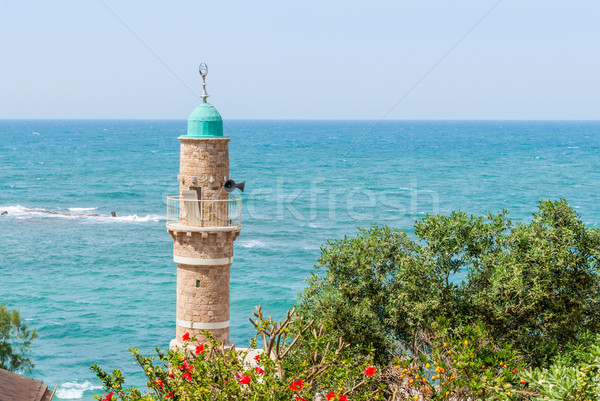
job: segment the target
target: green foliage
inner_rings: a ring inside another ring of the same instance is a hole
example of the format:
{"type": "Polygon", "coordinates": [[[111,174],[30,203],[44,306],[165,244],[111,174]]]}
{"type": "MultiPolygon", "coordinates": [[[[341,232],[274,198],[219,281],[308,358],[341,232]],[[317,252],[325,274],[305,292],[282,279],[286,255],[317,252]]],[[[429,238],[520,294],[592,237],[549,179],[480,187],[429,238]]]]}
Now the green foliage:
{"type": "Polygon", "coordinates": [[[565,200],[555,202],[542,201],[531,222],[527,224],[518,224],[502,239],[502,248],[481,257],[482,263],[470,271],[467,293],[476,311],[493,331],[493,336],[500,341],[510,342],[525,355],[528,361],[539,366],[546,364],[551,356],[562,349],[581,329],[596,333],[600,331],[600,278],[598,269],[600,256],[600,230],[588,228],[565,200]]]}
{"type": "Polygon", "coordinates": [[[524,373],[523,376],[528,383],[532,391],[543,394],[543,397],[533,398],[537,400],[562,401],[572,400],[577,401],[595,401],[600,400],[600,336],[596,336],[594,343],[583,349],[573,343],[571,348],[556,358],[551,366],[544,369],[536,368],[524,373]]]}
{"type": "Polygon", "coordinates": [[[476,399],[480,400],[495,399],[513,399],[518,397],[521,385],[519,375],[524,366],[522,360],[510,346],[497,344],[491,340],[483,323],[473,325],[463,326],[456,329],[451,329],[447,326],[434,327],[434,335],[431,339],[431,356],[436,362],[437,367],[446,375],[437,379],[442,380],[441,387],[435,391],[436,399],[444,399],[449,396],[461,399],[476,399]]]}
{"type": "Polygon", "coordinates": [[[500,347],[489,340],[489,335],[482,324],[461,327],[457,329],[450,328],[441,318],[433,328],[434,336],[423,339],[428,345],[428,352],[420,352],[417,356],[409,354],[397,357],[393,362],[393,369],[388,369],[390,387],[394,393],[403,395],[407,398],[423,400],[459,400],[518,399],[523,392],[519,376],[524,364],[510,347],[500,347]]]}
{"type": "Polygon", "coordinates": [[[271,317],[263,318],[261,309],[257,308],[255,324],[258,336],[264,340],[263,352],[255,359],[248,356],[250,350],[239,350],[234,347],[224,347],[222,343],[209,336],[209,344],[197,345],[194,337],[184,344],[182,349],[163,352],[158,348],[155,355],[150,357],[142,355],[135,348],[130,351],[146,375],[148,389],[144,392],[134,387],[124,388],[125,378],[118,368],[109,374],[95,364],[91,368],[103,383],[106,394],[95,398],[106,400],[178,400],[182,401],[211,400],[292,400],[299,401],[311,399],[317,394],[327,395],[333,392],[338,395],[331,400],[342,400],[350,396],[352,400],[361,401],[382,399],[383,390],[376,381],[377,376],[369,377],[363,373],[368,365],[368,359],[356,360],[344,351],[347,347],[341,340],[334,344],[323,339],[324,327],[314,328],[312,322],[304,322],[291,311],[283,322],[275,322],[271,317]]]}
{"type": "Polygon", "coordinates": [[[4,305],[0,305],[0,368],[15,372],[26,372],[31,370],[34,366],[30,359],[26,356],[30,351],[30,347],[32,340],[36,338],[37,334],[36,330],[30,330],[26,325],[21,322],[21,318],[18,310],[10,310],[4,305]]]}
{"type": "Polygon", "coordinates": [[[593,333],[600,332],[600,277],[598,270],[600,255],[600,230],[587,227],[564,200],[541,202],[530,223],[513,224],[507,217],[507,212],[482,216],[467,216],[463,211],[445,215],[428,216],[415,224],[416,241],[410,240],[405,233],[384,226],[361,230],[357,237],[327,242],[316,269],[324,269],[323,275],[313,274],[300,298],[299,307],[302,314],[319,322],[329,321],[333,323],[333,334],[358,347],[372,344],[380,363],[389,361],[389,351],[399,348],[419,352],[419,333],[431,333],[437,318],[444,318],[454,329],[481,321],[486,325],[491,340],[497,344],[509,344],[523,354],[527,363],[541,367],[583,327],[593,333]],[[459,272],[466,273],[466,282],[454,283],[451,278],[459,272]]]}
{"type": "MultiPolygon", "coordinates": [[[[345,341],[356,346],[373,346],[377,355],[385,355],[385,350],[389,347],[392,334],[396,325],[404,323],[395,319],[396,311],[390,310],[389,297],[392,293],[396,278],[404,260],[410,261],[414,245],[404,233],[385,227],[374,227],[368,231],[363,229],[357,237],[328,242],[327,247],[323,247],[319,263],[327,268],[327,277],[320,277],[313,273],[308,286],[302,295],[301,310],[320,322],[333,322],[331,333],[332,337],[342,334],[345,341]]],[[[411,281],[403,293],[408,297],[412,295],[421,297],[424,292],[417,288],[421,275],[417,272],[407,272],[406,278],[411,281]]],[[[421,318],[421,313],[414,313],[415,318],[421,318]]],[[[407,313],[405,317],[409,320],[411,315],[407,313]]]]}

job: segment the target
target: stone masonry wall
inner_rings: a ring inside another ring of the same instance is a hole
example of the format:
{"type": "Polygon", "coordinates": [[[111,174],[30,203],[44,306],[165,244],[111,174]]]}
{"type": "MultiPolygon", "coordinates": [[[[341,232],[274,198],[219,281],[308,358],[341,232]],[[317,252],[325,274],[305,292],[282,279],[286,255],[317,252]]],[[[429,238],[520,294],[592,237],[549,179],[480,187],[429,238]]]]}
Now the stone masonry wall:
{"type": "Polygon", "coordinates": [[[233,232],[192,232],[190,237],[185,232],[181,232],[176,236],[174,236],[174,255],[185,257],[202,258],[206,259],[229,258],[233,256],[233,242],[239,231],[233,232]]]}
{"type": "MultiPolygon", "coordinates": [[[[216,323],[229,320],[229,291],[230,265],[203,267],[205,266],[191,266],[179,264],[177,271],[177,319],[191,322],[216,323]]],[[[201,334],[201,330],[181,327],[177,326],[176,339],[182,343],[182,337],[185,332],[196,336],[199,341],[204,341],[205,337],[201,334]]],[[[228,329],[211,330],[215,336],[219,335],[221,340],[228,342],[228,329]]]]}
{"type": "Polygon", "coordinates": [[[229,179],[229,161],[228,146],[229,138],[204,138],[200,139],[184,138],[180,138],[181,143],[180,156],[180,190],[188,189],[193,186],[202,187],[202,199],[227,199],[228,195],[226,191],[222,190],[225,178],[225,180],[229,179]],[[209,183],[211,176],[215,182],[209,183]],[[194,183],[194,176],[196,183],[194,183]]]}

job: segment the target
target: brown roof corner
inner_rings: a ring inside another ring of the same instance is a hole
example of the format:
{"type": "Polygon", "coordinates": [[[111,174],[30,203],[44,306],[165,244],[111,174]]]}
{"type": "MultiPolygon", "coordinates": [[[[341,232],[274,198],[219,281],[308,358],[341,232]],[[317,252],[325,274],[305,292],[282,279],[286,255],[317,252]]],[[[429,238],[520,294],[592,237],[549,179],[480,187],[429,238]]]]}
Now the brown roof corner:
{"type": "Polygon", "coordinates": [[[48,389],[48,386],[41,381],[23,376],[0,368],[0,401],[51,401],[57,388],[53,390],[48,389]]]}

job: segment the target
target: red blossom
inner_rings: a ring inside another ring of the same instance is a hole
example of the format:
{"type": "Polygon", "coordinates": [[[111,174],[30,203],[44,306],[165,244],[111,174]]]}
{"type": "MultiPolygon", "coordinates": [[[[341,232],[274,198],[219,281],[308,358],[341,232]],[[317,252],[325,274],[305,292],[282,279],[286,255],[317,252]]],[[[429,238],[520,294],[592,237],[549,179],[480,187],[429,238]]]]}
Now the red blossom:
{"type": "Polygon", "coordinates": [[[306,401],[308,400],[304,398],[299,396],[295,396],[295,400],[298,401],[306,401]]]}
{"type": "Polygon", "coordinates": [[[253,359],[257,361],[260,361],[260,354],[257,354],[253,359]]]}
{"type": "Polygon", "coordinates": [[[199,354],[204,352],[204,344],[199,344],[201,345],[196,346],[196,355],[200,355],[199,354]]]}
{"type": "Polygon", "coordinates": [[[185,361],[184,359],[183,364],[178,367],[182,370],[193,370],[194,368],[194,366],[189,365],[186,359],[185,361]]]}
{"type": "Polygon", "coordinates": [[[339,401],[348,401],[348,397],[345,395],[340,394],[339,397],[339,401]]]}
{"type": "Polygon", "coordinates": [[[187,381],[191,381],[192,379],[192,377],[190,373],[186,372],[183,375],[183,376],[187,381]]]}
{"type": "Polygon", "coordinates": [[[171,373],[169,373],[168,377],[171,379],[175,378],[173,377],[175,376],[171,373]]]}
{"type": "Polygon", "coordinates": [[[372,366],[369,366],[365,369],[364,374],[368,377],[370,377],[374,375],[376,371],[376,368],[372,366]]]}
{"type": "Polygon", "coordinates": [[[302,379],[298,380],[289,385],[289,388],[293,391],[297,391],[301,390],[304,386],[302,379]]]}
{"type": "Polygon", "coordinates": [[[264,373],[265,372],[262,368],[258,367],[256,367],[255,370],[258,375],[259,373],[259,375],[264,373]]]}
{"type": "Polygon", "coordinates": [[[157,378],[159,379],[154,382],[154,384],[159,388],[163,388],[164,386],[161,378],[157,378]]]}
{"type": "Polygon", "coordinates": [[[110,394],[102,394],[105,396],[100,400],[103,401],[111,401],[114,393],[112,392],[108,393],[110,394]]]}
{"type": "Polygon", "coordinates": [[[250,375],[246,375],[246,376],[241,377],[239,383],[245,385],[250,384],[251,380],[251,376],[250,375]]]}
{"type": "Polygon", "coordinates": [[[328,401],[329,401],[335,398],[336,397],[336,393],[332,391],[330,391],[330,392],[326,397],[328,401]]]}
{"type": "Polygon", "coordinates": [[[166,398],[173,398],[173,392],[170,392],[167,396],[166,394],[166,398]]]}
{"type": "Polygon", "coordinates": [[[182,339],[184,342],[189,340],[190,336],[188,332],[187,332],[183,335],[182,339]]]}

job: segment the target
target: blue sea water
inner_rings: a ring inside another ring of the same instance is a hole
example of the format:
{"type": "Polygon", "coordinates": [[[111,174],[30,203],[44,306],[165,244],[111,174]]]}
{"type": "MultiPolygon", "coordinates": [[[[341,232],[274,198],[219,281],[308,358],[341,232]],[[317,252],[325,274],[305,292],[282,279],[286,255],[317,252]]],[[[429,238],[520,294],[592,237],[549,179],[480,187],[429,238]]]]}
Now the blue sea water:
{"type": "MultiPolygon", "coordinates": [[[[598,195],[600,188],[600,122],[420,121],[384,121],[374,126],[374,121],[226,121],[226,135],[230,136],[230,174],[236,180],[246,180],[242,234],[235,243],[235,259],[231,273],[231,339],[245,345],[254,332],[248,318],[259,303],[267,313],[280,318],[294,302],[319,255],[319,248],[326,240],[356,233],[356,227],[385,223],[412,233],[413,222],[428,213],[447,213],[457,209],[476,214],[508,208],[514,221],[527,221],[540,199],[565,197],[589,226],[600,227],[598,195]]],[[[146,381],[126,350],[133,345],[148,353],[155,347],[166,348],[174,336],[175,306],[175,265],[172,261],[172,241],[165,228],[166,196],[178,192],[179,140],[186,129],[186,121],[93,121],[71,120],[19,121],[0,121],[0,210],[9,212],[0,218],[0,303],[19,309],[24,320],[39,331],[31,355],[36,367],[30,375],[58,388],[56,400],[78,399],[89,400],[101,392],[98,381],[88,368],[94,362],[109,370],[122,368],[132,385],[143,386],[146,381]],[[61,216],[27,212],[32,208],[58,212],[108,215],[115,210],[118,218],[61,216]]]]}

